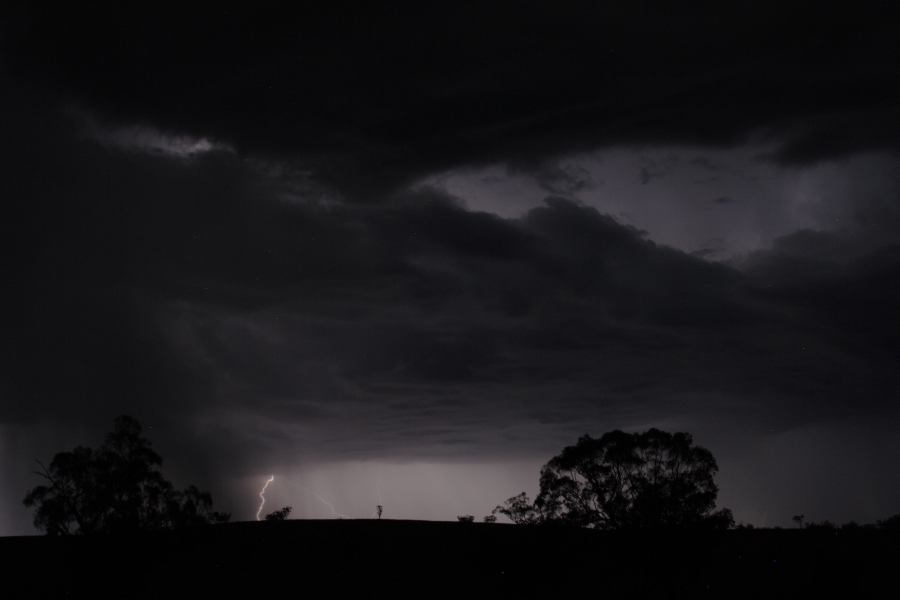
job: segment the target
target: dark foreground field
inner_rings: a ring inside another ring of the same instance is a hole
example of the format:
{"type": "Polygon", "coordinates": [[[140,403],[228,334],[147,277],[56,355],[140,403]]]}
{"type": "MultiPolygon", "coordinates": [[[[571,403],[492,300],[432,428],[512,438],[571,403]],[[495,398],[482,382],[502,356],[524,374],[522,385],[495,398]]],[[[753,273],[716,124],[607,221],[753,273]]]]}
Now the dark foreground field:
{"type": "Polygon", "coordinates": [[[228,524],[195,531],[126,538],[0,538],[0,598],[221,598],[430,597],[437,596],[507,598],[511,597],[684,598],[899,598],[893,578],[900,576],[900,537],[881,531],[746,530],[684,534],[611,533],[505,525],[399,521],[344,520],[228,524]]]}

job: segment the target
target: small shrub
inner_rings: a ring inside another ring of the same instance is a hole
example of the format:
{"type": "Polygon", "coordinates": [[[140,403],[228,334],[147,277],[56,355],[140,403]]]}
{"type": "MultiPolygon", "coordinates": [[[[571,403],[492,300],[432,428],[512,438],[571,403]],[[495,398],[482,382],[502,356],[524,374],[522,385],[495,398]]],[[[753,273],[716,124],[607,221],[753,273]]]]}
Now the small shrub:
{"type": "Polygon", "coordinates": [[[285,506],[264,516],[265,521],[282,521],[287,519],[292,510],[292,506],[285,506]]]}

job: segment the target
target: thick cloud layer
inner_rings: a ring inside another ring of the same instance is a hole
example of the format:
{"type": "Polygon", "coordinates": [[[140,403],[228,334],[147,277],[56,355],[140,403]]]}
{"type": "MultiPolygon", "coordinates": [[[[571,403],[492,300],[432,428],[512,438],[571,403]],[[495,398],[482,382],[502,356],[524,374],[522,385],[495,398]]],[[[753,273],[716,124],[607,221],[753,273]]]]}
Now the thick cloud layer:
{"type": "MultiPolygon", "coordinates": [[[[89,28],[63,27],[67,15],[26,13],[4,28],[5,78],[12,92],[3,98],[1,261],[5,278],[0,419],[6,474],[1,509],[13,515],[31,458],[98,434],[120,412],[143,419],[183,477],[213,482],[256,475],[262,465],[326,464],[330,461],[518,461],[545,458],[581,433],[656,425],[694,430],[762,487],[766,475],[751,447],[790,448],[792,440],[805,440],[798,457],[850,421],[857,427],[846,439],[883,445],[847,455],[866,457],[873,511],[900,498],[889,482],[898,447],[883,440],[897,418],[900,272],[898,190],[846,201],[855,207],[853,223],[830,229],[796,231],[727,264],[660,244],[638,228],[572,199],[584,178],[552,168],[554,155],[624,143],[720,145],[767,133],[777,151],[761,158],[789,168],[862,150],[891,150],[892,104],[899,90],[885,69],[896,43],[883,19],[849,15],[863,29],[836,40],[830,16],[820,12],[790,39],[759,28],[761,23],[795,24],[801,16],[752,10],[725,24],[712,15],[487,14],[470,27],[470,8],[457,6],[439,20],[422,23],[405,14],[318,13],[296,21],[240,13],[174,20],[151,14],[131,19],[111,8],[89,16],[89,28]],[[540,205],[512,218],[474,210],[442,188],[417,185],[451,167],[493,163],[531,173],[549,193],[540,205]]],[[[782,494],[761,493],[732,473],[728,481],[748,516],[791,511],[782,494]]],[[[640,173],[650,184],[668,167],[648,160],[640,173]]]]}
{"type": "Polygon", "coordinates": [[[127,124],[151,124],[163,129],[220,139],[247,153],[292,155],[352,198],[371,201],[373,189],[395,187],[418,176],[459,165],[515,159],[527,164],[547,156],[623,143],[729,145],[754,137],[777,143],[769,158],[785,165],[801,165],[864,150],[895,148],[900,131],[896,6],[885,3],[806,7],[754,2],[713,5],[705,9],[657,8],[641,3],[581,2],[508,6],[458,2],[439,7],[368,6],[331,2],[313,9],[263,3],[235,10],[169,11],[115,4],[24,10],[7,29],[5,48],[14,76],[68,102],[84,106],[127,124]]]}

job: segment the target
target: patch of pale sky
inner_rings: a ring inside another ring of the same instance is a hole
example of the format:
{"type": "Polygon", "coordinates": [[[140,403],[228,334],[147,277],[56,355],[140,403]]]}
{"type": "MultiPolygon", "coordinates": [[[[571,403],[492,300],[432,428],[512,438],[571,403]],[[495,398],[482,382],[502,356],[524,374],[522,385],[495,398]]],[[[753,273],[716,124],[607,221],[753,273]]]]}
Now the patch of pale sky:
{"type": "Polygon", "coordinates": [[[619,148],[559,158],[547,168],[524,170],[501,164],[450,171],[425,178],[415,185],[440,189],[461,199],[469,209],[493,213],[505,218],[516,218],[540,204],[559,187],[569,188],[568,196],[611,216],[621,222],[644,230],[652,241],[714,259],[724,259],[770,246],[774,239],[801,229],[836,230],[844,228],[860,205],[860,195],[869,197],[869,204],[883,198],[893,198],[898,187],[895,156],[859,156],[806,168],[782,168],[765,159],[766,146],[746,146],[730,149],[680,147],[619,148]],[[559,184],[569,174],[577,174],[580,180],[569,186],[559,184]]]}

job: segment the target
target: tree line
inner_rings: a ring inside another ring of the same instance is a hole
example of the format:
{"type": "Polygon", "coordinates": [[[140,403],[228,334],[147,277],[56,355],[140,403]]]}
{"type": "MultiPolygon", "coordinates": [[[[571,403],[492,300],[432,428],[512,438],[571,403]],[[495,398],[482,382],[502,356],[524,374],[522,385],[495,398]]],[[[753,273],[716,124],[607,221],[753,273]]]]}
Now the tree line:
{"type": "MultiPolygon", "coordinates": [[[[533,502],[524,492],[506,500],[483,519],[492,524],[500,514],[519,525],[558,525],[608,530],[637,529],[727,529],[735,526],[730,509],[716,509],[718,465],[711,451],[695,444],[690,433],[667,433],[656,428],[634,434],[615,430],[596,438],[586,435],[564,449],[541,468],[538,495],[533,502]]],[[[227,522],[231,515],[213,510],[212,496],[192,485],[180,491],[161,474],[162,459],[143,435],[141,425],[132,417],[120,416],[99,448],[80,447],[56,454],[48,465],[39,464],[38,475],[45,481],[28,492],[23,504],[34,509],[34,526],[50,535],[111,533],[174,529],[227,522]]],[[[266,521],[286,520],[292,510],[288,505],[265,516],[266,521]]],[[[878,523],[878,528],[897,529],[900,515],[878,523]]],[[[472,515],[459,515],[459,522],[474,522],[472,515]]],[[[804,515],[796,515],[793,521],[802,527],[804,515]]],[[[807,524],[813,527],[832,524],[807,524]]]]}

